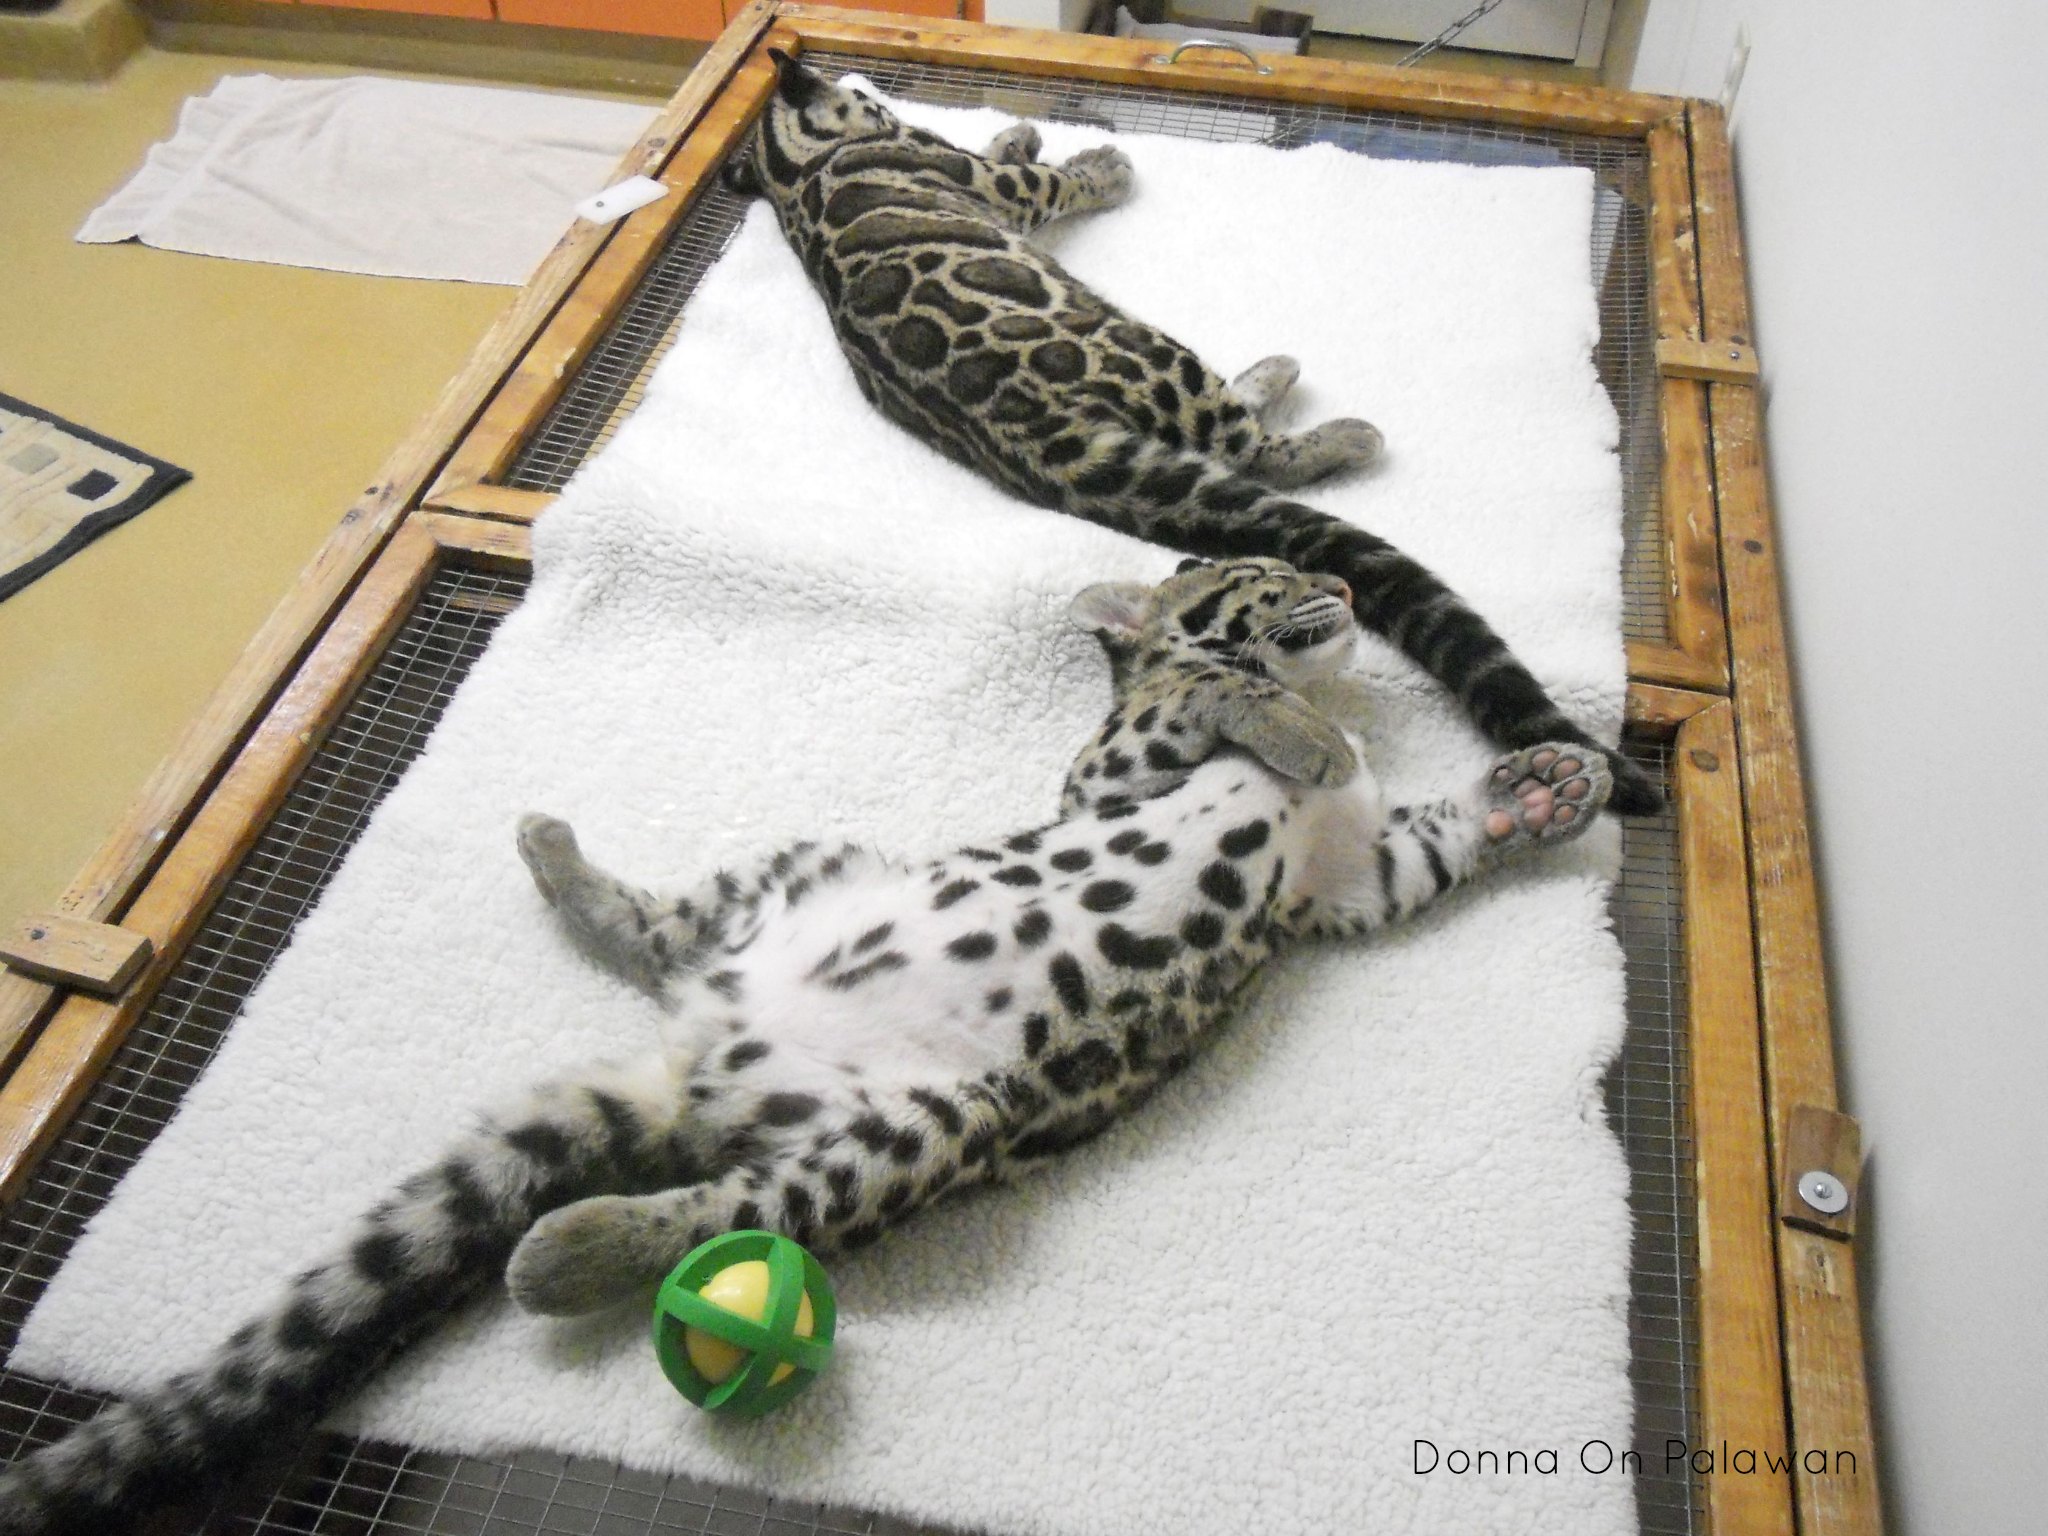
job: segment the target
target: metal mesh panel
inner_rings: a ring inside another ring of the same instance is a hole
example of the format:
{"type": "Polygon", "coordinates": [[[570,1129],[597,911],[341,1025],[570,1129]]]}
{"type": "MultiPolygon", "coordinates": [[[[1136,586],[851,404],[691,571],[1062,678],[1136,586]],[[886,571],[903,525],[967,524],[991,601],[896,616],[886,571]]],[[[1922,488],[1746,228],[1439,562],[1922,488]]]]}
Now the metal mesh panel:
{"type": "Polygon", "coordinates": [[[1625,956],[1627,1026],[1621,1050],[1603,1083],[1607,1112],[1630,1166],[1632,1235],[1630,1331],[1635,1420],[1632,1442],[1644,1461],[1636,1483],[1641,1530],[1648,1536],[1688,1536],[1707,1528],[1700,1489],[1688,1470],[1666,1473],[1662,1451],[1667,1438],[1698,1444],[1697,1248],[1695,1226],[1694,1152],[1688,1105],[1690,1072],[1679,828],[1672,796],[1669,746],[1632,743],[1630,752],[1666,790],[1667,808],[1655,818],[1634,818],[1624,823],[1622,875],[1611,894],[1610,913],[1625,956]]]}
{"type": "MultiPolygon", "coordinates": [[[[460,679],[525,588],[525,577],[451,568],[440,573],[230,883],[182,961],[0,1227],[0,1350],[10,1351],[26,1316],[77,1236],[175,1108],[404,765],[418,753],[460,679]]],[[[289,1460],[256,1469],[216,1505],[167,1530],[236,1536],[536,1536],[542,1532],[585,1536],[917,1536],[914,1528],[887,1517],[810,1506],[545,1452],[496,1459],[457,1457],[323,1434],[289,1460]]],[[[1609,1111],[1631,1163],[1635,1242],[1630,1322],[1637,1426],[1646,1472],[1636,1483],[1645,1533],[1668,1536],[1704,1529],[1696,1492],[1686,1478],[1662,1479],[1660,1447],[1696,1422],[1692,1155],[1686,1106],[1685,997],[1675,815],[1626,824],[1623,873],[1611,907],[1627,958],[1629,1024],[1623,1051],[1606,1084],[1609,1111]]],[[[0,1460],[12,1460],[91,1416],[103,1399],[0,1371],[0,1460]]],[[[1663,752],[1646,748],[1644,764],[1668,778],[1663,752]]]]}
{"type": "MultiPolygon", "coordinates": [[[[1595,364],[1620,418],[1625,517],[1625,633],[1634,640],[1667,641],[1653,309],[1649,250],[1647,152],[1639,141],[1325,106],[1263,102],[1225,95],[1076,81],[819,52],[810,56],[830,73],[858,71],[891,95],[944,106],[994,107],[1017,116],[1218,142],[1248,142],[1286,148],[1320,141],[1379,157],[1489,165],[1577,166],[1592,171],[1598,188],[1590,255],[1602,326],[1595,364]]],[[[538,491],[556,491],[638,403],[647,378],[673,341],[687,298],[737,230],[746,205],[714,180],[682,219],[603,339],[513,462],[506,484],[538,491]]]]}

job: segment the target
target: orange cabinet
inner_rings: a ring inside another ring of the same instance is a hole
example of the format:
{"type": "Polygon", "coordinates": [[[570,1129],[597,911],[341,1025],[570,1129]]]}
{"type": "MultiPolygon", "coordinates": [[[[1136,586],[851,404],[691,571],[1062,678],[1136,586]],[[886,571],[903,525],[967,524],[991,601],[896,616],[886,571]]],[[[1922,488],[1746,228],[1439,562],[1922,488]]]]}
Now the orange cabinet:
{"type": "MultiPolygon", "coordinates": [[[[592,30],[705,40],[716,37],[726,23],[720,0],[496,0],[497,17],[502,21],[592,30]]],[[[736,11],[741,0],[728,0],[736,11]]]]}
{"type": "Polygon", "coordinates": [[[342,8],[457,17],[488,20],[493,18],[492,0],[302,0],[302,2],[342,8]]]}
{"type": "MultiPolygon", "coordinates": [[[[299,3],[355,9],[491,20],[583,30],[646,35],[707,41],[716,37],[743,0],[295,0],[299,3]]],[[[983,0],[836,0],[847,8],[938,18],[980,20],[983,13],[983,0]]]]}

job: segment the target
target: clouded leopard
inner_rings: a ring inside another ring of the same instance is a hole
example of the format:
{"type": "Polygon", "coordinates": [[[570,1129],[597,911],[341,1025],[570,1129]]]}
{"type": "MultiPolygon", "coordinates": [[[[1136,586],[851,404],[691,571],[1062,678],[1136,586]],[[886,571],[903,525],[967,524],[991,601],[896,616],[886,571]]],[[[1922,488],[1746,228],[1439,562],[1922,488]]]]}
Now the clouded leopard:
{"type": "Polygon", "coordinates": [[[0,1534],[111,1533],[150,1504],[207,1488],[239,1461],[317,1420],[393,1351],[502,1274],[519,1304],[538,1314],[579,1314],[643,1292],[699,1241],[733,1228],[775,1228],[826,1253],[855,1249],[946,1192],[997,1181],[1096,1134],[1189,1062],[1256,968],[1287,942],[1362,934],[1400,920],[1515,853],[1575,837],[1598,817],[1612,782],[1603,756],[1566,743],[1525,748],[1444,797],[1388,810],[1348,735],[1303,700],[1346,662],[1357,634],[1343,582],[1250,557],[1185,569],[1156,588],[1112,583],[1082,592],[1071,612],[1110,652],[1115,706],[1074,762],[1060,818],[939,856],[903,861],[857,846],[802,843],[679,897],[655,897],[592,866],[563,822],[532,815],[518,829],[519,853],[570,939],[595,961],[668,999],[666,1040],[641,1059],[575,1071],[497,1109],[378,1206],[205,1362],[0,1473],[0,1534]]]}
{"type": "MultiPolygon", "coordinates": [[[[1005,131],[978,156],[903,122],[866,93],[836,85],[777,49],[778,85],[726,179],[766,196],[826,309],[865,398],[916,436],[1024,499],[1206,558],[1261,554],[1342,577],[1353,591],[1356,616],[1445,684],[1489,737],[1512,748],[1552,739],[1588,744],[1593,737],[1563,714],[1488,624],[1422,565],[1374,534],[1281,494],[1376,458],[1381,434],[1364,420],[1335,420],[1294,436],[1269,430],[1263,420],[1293,385],[1298,366],[1287,356],[1268,357],[1227,383],[1186,347],[1098,296],[1023,237],[1060,215],[1115,206],[1128,196],[1133,170],[1121,150],[1099,147],[1053,167],[1035,163],[1040,135],[1027,123],[1005,131]]],[[[1627,758],[1613,759],[1616,810],[1652,813],[1662,798],[1649,778],[1627,758]]]]}

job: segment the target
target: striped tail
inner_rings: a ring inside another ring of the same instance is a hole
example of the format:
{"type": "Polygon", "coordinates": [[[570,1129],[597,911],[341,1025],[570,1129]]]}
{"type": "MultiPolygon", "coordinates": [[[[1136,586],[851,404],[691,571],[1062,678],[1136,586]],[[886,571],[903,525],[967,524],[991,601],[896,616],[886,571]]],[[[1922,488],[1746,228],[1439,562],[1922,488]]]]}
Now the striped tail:
{"type": "Polygon", "coordinates": [[[65,1438],[0,1472],[0,1536],[112,1536],[154,1508],[210,1489],[246,1463],[307,1431],[391,1355],[500,1275],[515,1242],[539,1216],[569,1201],[605,1191],[650,1189],[689,1176],[691,1159],[678,1145],[675,1086],[665,1065],[650,1070],[607,1069],[554,1083],[468,1135],[435,1165],[363,1217],[337,1252],[293,1281],[274,1310],[239,1329],[207,1362],[134,1399],[113,1406],[65,1438]]]}
{"type": "MultiPolygon", "coordinates": [[[[1600,746],[1592,734],[1563,713],[1485,620],[1427,568],[1385,540],[1195,454],[1170,452],[1141,438],[1120,436],[1096,447],[1064,483],[1057,503],[1072,513],[1207,559],[1258,556],[1284,559],[1302,569],[1338,576],[1350,585],[1358,622],[1393,643],[1449,690],[1488,737],[1511,750],[1553,741],[1600,746]]],[[[1610,805],[1623,814],[1648,815],[1662,808],[1662,796],[1653,780],[1634,762],[1616,752],[1609,757],[1614,783],[1610,805]]]]}

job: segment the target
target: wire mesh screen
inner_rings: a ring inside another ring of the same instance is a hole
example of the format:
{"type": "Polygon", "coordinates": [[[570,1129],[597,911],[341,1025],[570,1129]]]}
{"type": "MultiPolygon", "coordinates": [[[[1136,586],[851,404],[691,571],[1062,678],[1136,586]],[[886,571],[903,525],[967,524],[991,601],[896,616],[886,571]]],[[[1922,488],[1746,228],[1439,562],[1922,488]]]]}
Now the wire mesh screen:
{"type": "MultiPolygon", "coordinates": [[[[187,953],[0,1228],[0,1348],[10,1352],[24,1320],[76,1238],[206,1066],[245,1002],[406,764],[419,752],[462,676],[523,592],[526,578],[457,567],[441,571],[231,881],[187,953]]],[[[913,1536],[913,1528],[881,1516],[809,1506],[550,1453],[498,1458],[457,1457],[325,1434],[305,1445],[289,1463],[260,1467],[217,1504],[166,1530],[282,1536],[535,1536],[542,1532],[587,1536],[913,1536]]],[[[1627,955],[1629,1026],[1623,1051],[1607,1083],[1609,1110],[1630,1159],[1636,1234],[1631,1315],[1637,1428],[1646,1474],[1636,1480],[1646,1533],[1690,1533],[1703,1525],[1689,1481],[1660,1477],[1663,1437],[1689,1438],[1695,1361],[1690,1137],[1685,1125],[1685,1003],[1675,817],[1629,823],[1612,911],[1627,955]]],[[[0,1459],[11,1460],[91,1416],[101,1398],[0,1372],[0,1459]]],[[[1668,770],[1654,748],[1648,766],[1668,770]]]]}
{"type": "Polygon", "coordinates": [[[1688,1007],[1678,820],[1672,798],[1670,754],[1666,744],[1636,743],[1630,751],[1666,789],[1666,809],[1656,817],[1624,822],[1622,874],[1611,895],[1610,913],[1625,956],[1627,1025],[1621,1050],[1603,1084],[1608,1115],[1629,1162],[1632,1219],[1630,1331],[1635,1423],[1632,1440],[1644,1463],[1636,1485],[1641,1530],[1648,1536],[1690,1536],[1707,1528],[1699,1484],[1687,1470],[1666,1471],[1663,1450],[1668,1439],[1698,1444],[1697,1246],[1695,1224],[1694,1152],[1689,1113],[1688,1007]]]}
{"type": "MultiPolygon", "coordinates": [[[[1640,141],[1315,105],[1252,101],[1226,95],[1077,81],[820,52],[811,57],[830,72],[860,72],[891,95],[946,106],[989,106],[1023,117],[1219,142],[1256,143],[1285,148],[1320,142],[1379,157],[1484,165],[1573,166],[1592,171],[1597,186],[1590,257],[1601,322],[1595,365],[1618,413],[1625,514],[1625,632],[1633,640],[1667,641],[1654,326],[1649,248],[1647,154],[1640,141]]],[[[638,403],[648,377],[672,343],[689,296],[738,230],[747,203],[713,180],[683,217],[619,314],[513,463],[505,483],[528,490],[556,492],[638,403]]]]}

